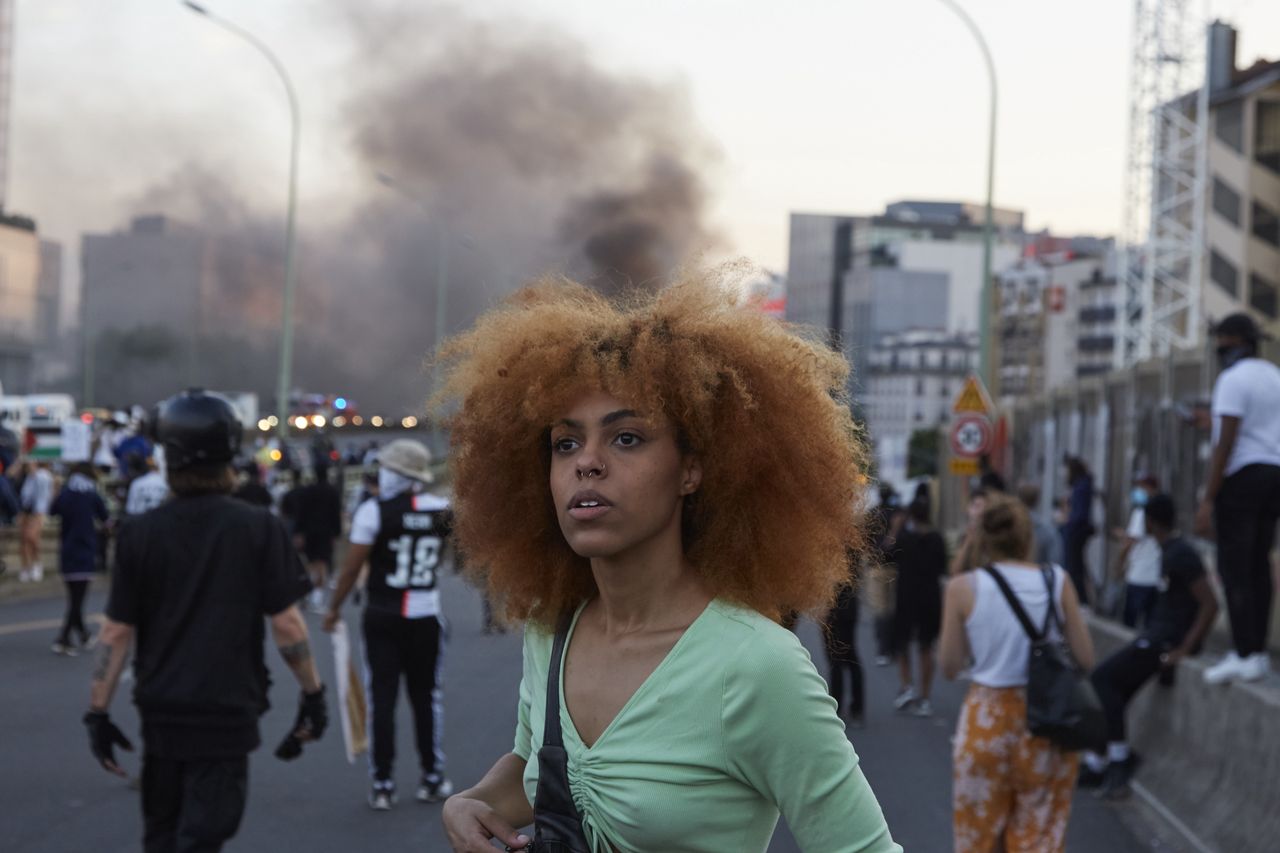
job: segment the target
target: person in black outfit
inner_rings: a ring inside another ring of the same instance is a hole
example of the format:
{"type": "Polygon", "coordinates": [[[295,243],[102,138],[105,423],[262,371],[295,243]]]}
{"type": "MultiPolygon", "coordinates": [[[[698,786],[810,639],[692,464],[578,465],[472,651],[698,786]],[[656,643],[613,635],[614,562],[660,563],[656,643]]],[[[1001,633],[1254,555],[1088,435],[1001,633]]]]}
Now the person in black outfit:
{"type": "Polygon", "coordinates": [[[910,711],[919,716],[931,716],[933,711],[930,698],[934,669],[933,648],[940,630],[942,610],[941,578],[947,571],[946,545],[942,535],[930,525],[930,505],[927,499],[914,501],[908,508],[906,525],[888,545],[897,568],[897,582],[895,586],[895,605],[892,629],[892,646],[900,669],[901,687],[894,706],[899,711],[910,711]],[[916,645],[920,676],[919,690],[914,687],[910,654],[912,642],[916,645]]]}
{"type": "MultiPolygon", "coordinates": [[[[880,504],[873,509],[869,525],[874,545],[873,552],[879,561],[879,570],[891,577],[895,573],[892,550],[886,545],[893,540],[897,528],[905,519],[897,492],[890,485],[882,484],[879,490],[880,504]]],[[[886,603],[874,618],[874,634],[876,646],[876,666],[886,666],[892,661],[893,649],[892,636],[893,616],[891,608],[886,603]]],[[[887,578],[878,581],[884,585],[892,581],[887,578]]]]}
{"type": "Polygon", "coordinates": [[[1070,488],[1066,519],[1061,528],[1066,565],[1064,566],[1076,589],[1079,601],[1084,605],[1092,602],[1092,584],[1088,575],[1085,552],[1088,541],[1096,532],[1091,519],[1091,511],[1094,493],[1094,484],[1092,476],[1083,460],[1078,457],[1066,456],[1064,462],[1067,474],[1067,481],[1070,488]]]}
{"type": "Polygon", "coordinates": [[[436,802],[449,796],[453,787],[444,774],[444,757],[440,749],[442,696],[438,668],[446,635],[437,583],[442,554],[452,531],[452,511],[447,500],[421,490],[432,481],[430,452],[421,442],[400,438],[385,445],[379,453],[379,497],[365,502],[354,513],[346,555],[323,627],[332,632],[340,619],[340,609],[367,560],[369,568],[363,624],[364,646],[370,676],[371,756],[373,783],[368,802],[373,810],[389,810],[397,799],[392,767],[395,759],[395,715],[400,683],[403,677],[413,713],[421,774],[416,796],[420,802],[436,802]]]}
{"type": "Polygon", "coordinates": [[[1172,498],[1165,493],[1151,497],[1144,513],[1147,532],[1160,544],[1162,552],[1161,577],[1157,599],[1145,628],[1132,643],[1107,658],[1095,670],[1091,679],[1108,718],[1108,755],[1085,754],[1079,783],[1084,787],[1102,785],[1101,796],[1108,798],[1127,797],[1130,781],[1139,761],[1131,751],[1126,738],[1125,711],[1130,700],[1146,682],[1163,671],[1170,671],[1183,659],[1198,652],[1218,613],[1218,605],[1199,555],[1191,544],[1175,534],[1176,516],[1172,498]]]}
{"type": "Polygon", "coordinates": [[[96,472],[89,462],[73,465],[67,481],[51,505],[50,515],[60,518],[60,570],[67,592],[67,610],[61,630],[52,646],[54,654],[73,656],[90,645],[90,636],[83,618],[83,605],[89,584],[98,569],[97,558],[100,538],[99,526],[105,524],[109,517],[106,505],[98,491],[96,472]],[[73,645],[72,632],[77,635],[79,646],[73,645]]]}
{"type": "Polygon", "coordinates": [[[242,469],[246,476],[245,480],[234,492],[235,497],[252,505],[270,509],[273,503],[272,495],[263,483],[260,469],[255,461],[244,464],[242,469]]]}
{"type": "Polygon", "coordinates": [[[328,464],[319,464],[320,457],[316,458],[315,481],[299,489],[293,507],[292,528],[296,546],[301,547],[314,587],[311,603],[314,612],[324,613],[325,589],[333,561],[335,541],[342,533],[342,498],[337,488],[330,482],[328,464]]]}
{"type": "MultiPolygon", "coordinates": [[[[856,638],[859,613],[859,602],[856,592],[851,585],[841,590],[835,605],[827,616],[824,635],[824,645],[829,664],[829,692],[836,702],[838,715],[854,728],[864,728],[864,675],[857,649],[856,638]],[[849,703],[845,703],[845,675],[849,678],[849,703]]],[[[848,555],[851,571],[857,559],[857,553],[849,550],[848,555]]]]}
{"type": "Polygon", "coordinates": [[[132,520],[119,534],[111,590],[92,679],[90,708],[84,718],[93,755],[106,770],[124,777],[113,748],[133,749],[130,742],[109,718],[108,709],[133,644],[135,681],[134,698],[141,716],[143,749],[141,787],[146,853],[217,851],[237,832],[246,803],[248,754],[260,745],[259,718],[266,710],[269,679],[264,659],[264,616],[268,617],[278,649],[302,688],[297,718],[277,756],[294,757],[300,743],[320,738],[328,722],[323,688],[312,659],[305,622],[295,603],[310,589],[306,574],[281,523],[268,512],[233,498],[234,472],[230,464],[244,434],[231,405],[221,397],[193,389],[159,404],[153,429],[166,450],[169,483],[176,498],[132,520]]]}

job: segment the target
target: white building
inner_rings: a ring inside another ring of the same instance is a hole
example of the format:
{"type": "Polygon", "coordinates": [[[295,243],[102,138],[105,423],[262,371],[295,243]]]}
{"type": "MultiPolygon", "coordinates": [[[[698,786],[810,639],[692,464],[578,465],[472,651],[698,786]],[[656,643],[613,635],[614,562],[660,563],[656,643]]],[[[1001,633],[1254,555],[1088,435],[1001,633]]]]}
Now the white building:
{"type": "Polygon", "coordinates": [[[977,333],[954,334],[938,329],[916,329],[883,336],[868,356],[868,373],[864,381],[865,393],[862,398],[868,431],[875,449],[879,480],[903,486],[908,479],[910,438],[914,431],[939,429],[949,421],[953,402],[969,373],[978,368],[979,350],[977,333]]]}

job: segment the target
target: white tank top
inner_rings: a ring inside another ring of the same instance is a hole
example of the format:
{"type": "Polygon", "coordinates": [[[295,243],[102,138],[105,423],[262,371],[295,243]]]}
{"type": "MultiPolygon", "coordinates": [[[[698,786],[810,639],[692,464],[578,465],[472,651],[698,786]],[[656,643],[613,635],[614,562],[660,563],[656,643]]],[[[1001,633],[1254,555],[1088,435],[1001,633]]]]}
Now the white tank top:
{"type": "MultiPolygon", "coordinates": [[[[1031,642],[993,578],[982,568],[970,572],[975,601],[973,609],[965,624],[973,660],[971,676],[973,683],[995,688],[1026,686],[1031,642]]],[[[1044,624],[1049,601],[1042,573],[1039,569],[1000,563],[994,566],[1002,575],[1017,597],[1037,630],[1044,624]]],[[[1054,566],[1054,600],[1060,620],[1064,620],[1061,604],[1061,594],[1065,573],[1060,567],[1054,566]]],[[[1051,636],[1062,636],[1056,626],[1050,626],[1051,636]]]]}

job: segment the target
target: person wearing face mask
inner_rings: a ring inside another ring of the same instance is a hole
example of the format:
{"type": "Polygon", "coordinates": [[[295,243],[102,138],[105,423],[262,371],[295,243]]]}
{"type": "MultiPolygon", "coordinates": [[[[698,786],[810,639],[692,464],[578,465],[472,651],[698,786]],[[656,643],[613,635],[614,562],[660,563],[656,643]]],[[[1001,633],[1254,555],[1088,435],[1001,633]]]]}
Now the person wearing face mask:
{"type": "Polygon", "coordinates": [[[1130,520],[1126,529],[1116,531],[1122,544],[1117,563],[1124,572],[1125,590],[1122,620],[1124,625],[1132,628],[1145,626],[1156,600],[1160,578],[1160,551],[1158,543],[1146,532],[1145,509],[1149,499],[1158,489],[1156,477],[1141,471],[1135,478],[1130,498],[1131,506],[1130,520]]]}
{"type": "Polygon", "coordinates": [[[1213,447],[1203,497],[1196,514],[1195,533],[1217,539],[1217,567],[1224,588],[1234,648],[1218,663],[1204,672],[1206,682],[1216,684],[1263,679],[1270,670],[1267,639],[1273,592],[1270,556],[1280,512],[1280,367],[1258,357],[1260,332],[1251,317],[1241,312],[1224,318],[1214,330],[1221,369],[1212,393],[1213,447]]]}
{"type": "Polygon", "coordinates": [[[369,677],[372,789],[367,800],[374,811],[388,811],[397,800],[394,776],[396,704],[402,677],[413,712],[421,772],[416,798],[421,802],[436,802],[452,794],[452,785],[444,775],[444,756],[440,750],[442,701],[438,669],[446,635],[437,583],[442,554],[452,531],[453,515],[449,500],[424,491],[433,480],[430,451],[419,441],[397,438],[378,451],[378,495],[363,502],[353,515],[346,556],[322,627],[332,633],[340,618],[341,607],[367,561],[369,568],[363,624],[364,646],[369,677]]]}

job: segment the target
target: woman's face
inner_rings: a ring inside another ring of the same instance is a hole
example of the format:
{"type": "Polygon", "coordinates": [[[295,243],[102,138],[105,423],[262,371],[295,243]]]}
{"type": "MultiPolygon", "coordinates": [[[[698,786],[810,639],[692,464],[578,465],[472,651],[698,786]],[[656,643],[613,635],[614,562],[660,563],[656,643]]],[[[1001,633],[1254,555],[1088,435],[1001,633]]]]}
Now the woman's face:
{"type": "Polygon", "coordinates": [[[680,453],[674,424],[664,417],[643,417],[625,402],[600,391],[581,395],[551,427],[550,488],[562,533],[573,551],[584,558],[613,557],[673,530],[678,534],[683,498],[698,490],[702,472],[695,458],[680,453]]]}

